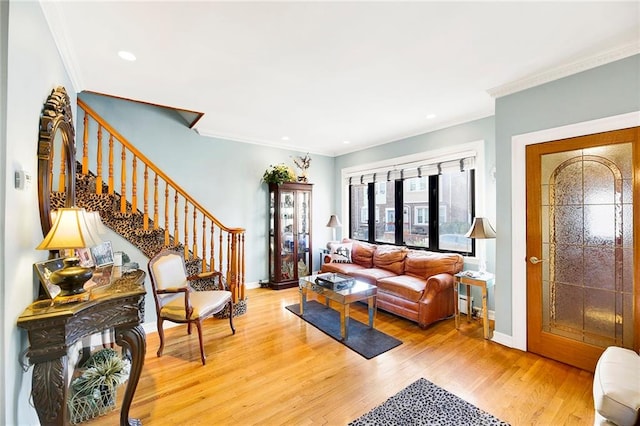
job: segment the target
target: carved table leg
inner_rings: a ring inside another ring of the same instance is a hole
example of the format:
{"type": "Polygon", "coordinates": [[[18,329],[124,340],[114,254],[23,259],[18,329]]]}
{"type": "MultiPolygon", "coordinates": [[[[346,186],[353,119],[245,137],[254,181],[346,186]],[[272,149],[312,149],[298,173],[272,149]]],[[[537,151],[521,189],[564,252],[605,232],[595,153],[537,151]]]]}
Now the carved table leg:
{"type": "Polygon", "coordinates": [[[32,378],[32,394],[35,407],[41,424],[44,425],[58,425],[63,426],[66,422],[66,392],[67,388],[66,384],[67,356],[54,360],[41,362],[35,364],[32,378]]]}
{"type": "Polygon", "coordinates": [[[145,334],[141,325],[131,328],[118,328],[116,331],[116,343],[128,350],[131,355],[131,369],[129,379],[126,388],[122,405],[120,419],[120,425],[125,426],[142,425],[140,419],[129,419],[129,411],[133,398],[141,373],[143,367],[146,350],[146,345],[145,334]]]}

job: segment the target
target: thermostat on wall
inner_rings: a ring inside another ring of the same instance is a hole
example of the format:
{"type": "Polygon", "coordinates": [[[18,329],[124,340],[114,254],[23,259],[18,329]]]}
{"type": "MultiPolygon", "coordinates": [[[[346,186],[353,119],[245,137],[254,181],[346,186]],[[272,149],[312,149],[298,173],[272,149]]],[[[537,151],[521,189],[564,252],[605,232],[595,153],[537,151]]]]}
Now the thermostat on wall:
{"type": "Polygon", "coordinates": [[[31,185],[32,177],[29,172],[22,170],[18,170],[20,171],[15,171],[15,188],[22,190],[29,189],[31,185]]]}

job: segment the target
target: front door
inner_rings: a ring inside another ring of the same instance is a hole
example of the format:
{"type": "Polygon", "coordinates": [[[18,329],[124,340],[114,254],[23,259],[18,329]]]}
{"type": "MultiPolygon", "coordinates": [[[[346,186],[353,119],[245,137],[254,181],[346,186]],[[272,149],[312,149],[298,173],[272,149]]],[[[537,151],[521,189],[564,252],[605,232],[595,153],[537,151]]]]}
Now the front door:
{"type": "Polygon", "coordinates": [[[639,326],[634,327],[640,318],[640,272],[640,239],[637,232],[640,227],[640,152],[638,144],[639,127],[532,145],[526,148],[527,204],[527,345],[529,351],[593,372],[598,358],[607,346],[638,347],[640,340],[639,326]]]}

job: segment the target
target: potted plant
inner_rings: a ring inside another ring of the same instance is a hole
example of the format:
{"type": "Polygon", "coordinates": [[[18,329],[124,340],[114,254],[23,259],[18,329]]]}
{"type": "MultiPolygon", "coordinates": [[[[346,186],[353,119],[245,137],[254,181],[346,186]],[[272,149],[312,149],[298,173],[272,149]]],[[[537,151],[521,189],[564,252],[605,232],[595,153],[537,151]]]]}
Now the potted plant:
{"type": "Polygon", "coordinates": [[[71,423],[76,424],[106,413],[115,408],[115,398],[117,387],[125,383],[129,376],[130,368],[130,361],[121,358],[114,349],[107,348],[94,353],[81,367],[82,374],[71,382],[71,396],[68,401],[71,423]]]}
{"type": "Polygon", "coordinates": [[[296,180],[295,174],[291,168],[283,164],[279,164],[275,165],[270,165],[264,173],[262,178],[263,182],[269,184],[273,183],[279,185],[286,182],[292,182],[296,180]]]}

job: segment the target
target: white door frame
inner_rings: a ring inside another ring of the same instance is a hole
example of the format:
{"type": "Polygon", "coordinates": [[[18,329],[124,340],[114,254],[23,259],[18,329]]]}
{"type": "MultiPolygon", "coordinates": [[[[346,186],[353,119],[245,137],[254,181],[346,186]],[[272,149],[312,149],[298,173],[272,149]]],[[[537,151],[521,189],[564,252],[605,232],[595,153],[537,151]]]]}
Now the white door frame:
{"type": "Polygon", "coordinates": [[[526,239],[521,237],[526,235],[526,146],[545,142],[632,127],[640,126],[640,111],[628,113],[564,126],[513,136],[511,140],[512,144],[512,175],[512,275],[512,340],[510,346],[525,351],[527,350],[527,332],[526,239]]]}

